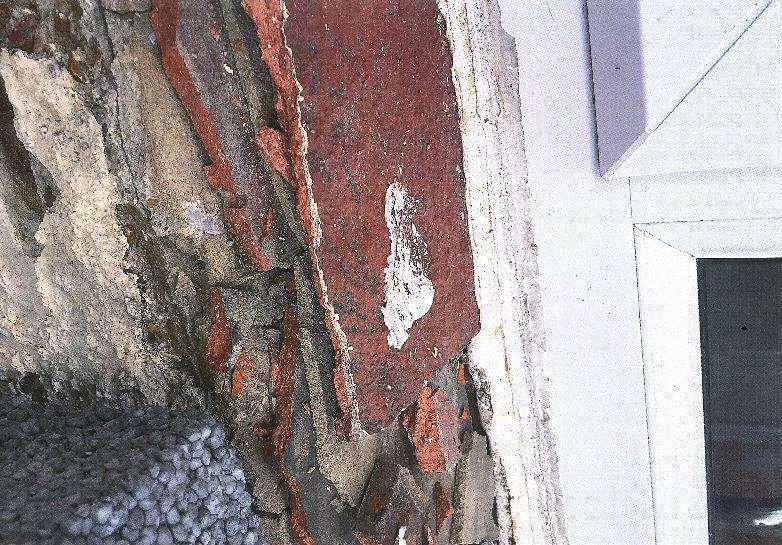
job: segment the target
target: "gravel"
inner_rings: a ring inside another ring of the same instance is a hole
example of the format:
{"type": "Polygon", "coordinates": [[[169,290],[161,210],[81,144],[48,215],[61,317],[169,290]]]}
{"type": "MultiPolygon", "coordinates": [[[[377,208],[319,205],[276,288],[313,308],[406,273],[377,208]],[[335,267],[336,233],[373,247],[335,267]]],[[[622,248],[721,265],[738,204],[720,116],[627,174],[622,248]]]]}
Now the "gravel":
{"type": "Polygon", "coordinates": [[[163,408],[105,404],[79,405],[56,402],[41,405],[22,397],[0,397],[0,545],[85,545],[95,543],[103,545],[145,544],[150,545],[197,544],[264,545],[257,533],[259,518],[251,511],[251,498],[245,488],[244,474],[234,449],[226,443],[225,431],[212,417],[192,412],[176,413],[163,408]]]}

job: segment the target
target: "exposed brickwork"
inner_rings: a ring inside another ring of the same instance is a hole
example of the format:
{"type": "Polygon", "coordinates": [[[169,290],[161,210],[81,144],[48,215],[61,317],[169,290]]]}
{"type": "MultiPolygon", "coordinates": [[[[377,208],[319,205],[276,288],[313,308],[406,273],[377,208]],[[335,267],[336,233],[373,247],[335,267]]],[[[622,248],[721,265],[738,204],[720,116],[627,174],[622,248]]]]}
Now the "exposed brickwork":
{"type": "Polygon", "coordinates": [[[219,288],[211,288],[209,292],[209,302],[211,313],[211,326],[208,335],[205,350],[205,357],[207,369],[214,373],[225,371],[226,366],[226,362],[230,345],[230,333],[221,292],[219,288]]]}
{"type": "Polygon", "coordinates": [[[452,469],[458,455],[458,439],[456,411],[452,403],[442,390],[432,391],[431,387],[426,386],[422,391],[415,406],[408,410],[403,417],[403,423],[408,431],[421,470],[425,472],[444,472],[452,469]]]}
{"type": "MultiPolygon", "coordinates": [[[[27,0],[6,13],[0,0],[0,53],[13,70],[3,69],[0,111],[18,110],[0,132],[11,136],[41,103],[51,110],[46,122],[58,145],[69,139],[87,149],[71,153],[77,187],[89,188],[73,213],[64,174],[31,162],[24,169],[25,187],[0,197],[0,212],[28,221],[19,209],[19,196],[37,198],[31,229],[9,235],[33,267],[49,262],[59,278],[64,259],[44,252],[69,246],[67,238],[90,241],[84,254],[105,256],[99,261],[68,259],[100,270],[110,254],[113,275],[122,280],[78,306],[101,308],[111,292],[138,341],[139,381],[161,403],[196,404],[214,413],[241,456],[247,477],[244,493],[252,495],[263,543],[393,545],[404,535],[409,545],[464,543],[449,537],[457,519],[473,543],[492,535],[463,523],[476,517],[459,515],[472,500],[472,488],[459,483],[456,464],[461,439],[481,426],[470,417],[478,414],[462,349],[478,329],[461,168],[461,144],[448,50],[434,0],[363,3],[281,0],[27,0]],[[50,230],[48,220],[88,210],[105,223],[70,221],[50,230]],[[9,46],[32,48],[34,55],[6,52],[9,46]],[[111,189],[102,200],[89,198],[100,186],[111,189]],[[39,235],[49,229],[56,238],[44,245],[39,235]],[[84,238],[64,235],[85,224],[84,238]],[[101,243],[107,233],[114,247],[101,243]]],[[[63,154],[48,153],[52,137],[32,126],[33,140],[11,144],[58,166],[63,154]]],[[[51,383],[35,386],[26,375],[18,383],[39,396],[51,383]]],[[[102,327],[115,319],[92,320],[102,327]]]]}
{"type": "MultiPolygon", "coordinates": [[[[262,175],[257,162],[241,157],[241,150],[247,151],[251,149],[247,143],[228,146],[226,140],[252,140],[252,136],[246,133],[248,122],[242,129],[241,112],[220,112],[222,125],[217,123],[202,94],[209,90],[199,87],[179,46],[183,42],[198,51],[200,67],[208,72],[210,59],[219,69],[224,70],[223,63],[214,59],[220,54],[200,46],[199,37],[208,45],[204,35],[207,23],[214,50],[220,37],[220,31],[215,20],[205,21],[202,13],[188,4],[181,6],[177,0],[157,0],[149,17],[161,48],[163,65],[171,82],[185,107],[211,163],[203,168],[212,187],[225,195],[224,216],[243,252],[252,264],[260,270],[267,270],[273,266],[272,256],[262,246],[265,220],[270,209],[267,181],[258,178],[262,175]],[[233,131],[241,133],[238,137],[233,131]]],[[[219,89],[221,94],[234,89],[222,84],[219,89]]],[[[223,100],[227,104],[238,102],[238,97],[233,100],[223,100]]]]}
{"type": "Polygon", "coordinates": [[[450,54],[438,26],[435,0],[410,0],[391,4],[383,2],[338,5],[302,0],[288,1],[283,43],[277,28],[281,15],[277,1],[246,0],[245,5],[254,18],[266,60],[279,93],[277,101],[279,121],[286,134],[303,219],[310,239],[324,306],[331,311],[329,319],[336,347],[349,362],[363,427],[371,431],[388,425],[392,417],[415,400],[422,385],[478,331],[478,316],[472,288],[472,265],[468,241],[461,169],[461,145],[455,98],[450,78],[450,54]],[[392,342],[383,307],[390,307],[387,285],[393,243],[386,216],[387,193],[391,185],[397,183],[409,200],[404,212],[408,228],[420,234],[412,248],[417,273],[433,285],[432,305],[407,323],[399,343],[392,342]],[[308,142],[305,166],[299,121],[293,67],[302,87],[301,120],[308,142]],[[286,52],[285,44],[293,51],[293,66],[286,52]],[[304,187],[311,175],[311,195],[304,187]],[[311,196],[317,215],[309,205],[311,196]]]}

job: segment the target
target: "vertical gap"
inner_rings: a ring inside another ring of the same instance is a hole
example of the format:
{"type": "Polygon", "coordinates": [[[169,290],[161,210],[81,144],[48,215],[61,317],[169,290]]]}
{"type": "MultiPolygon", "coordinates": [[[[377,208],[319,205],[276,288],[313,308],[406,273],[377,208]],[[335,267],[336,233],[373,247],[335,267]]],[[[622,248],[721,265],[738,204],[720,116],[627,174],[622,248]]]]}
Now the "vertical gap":
{"type": "Polygon", "coordinates": [[[707,284],[703,259],[696,259],[698,294],[698,300],[700,335],[702,380],[705,454],[707,494],[707,520],[710,545],[715,545],[715,527],[714,515],[715,505],[713,476],[711,428],[711,392],[709,379],[710,369],[707,317],[707,284]]]}
{"type": "Polygon", "coordinates": [[[654,542],[658,543],[658,536],[656,502],[655,494],[654,469],[650,423],[648,384],[644,351],[644,342],[642,328],[641,303],[641,291],[639,278],[638,261],[638,250],[637,231],[632,219],[633,217],[632,206],[632,178],[627,178],[628,190],[628,198],[630,206],[630,216],[633,241],[633,246],[635,269],[638,323],[641,353],[641,366],[644,388],[644,403],[648,457],[652,520],[652,527],[654,542]]]}

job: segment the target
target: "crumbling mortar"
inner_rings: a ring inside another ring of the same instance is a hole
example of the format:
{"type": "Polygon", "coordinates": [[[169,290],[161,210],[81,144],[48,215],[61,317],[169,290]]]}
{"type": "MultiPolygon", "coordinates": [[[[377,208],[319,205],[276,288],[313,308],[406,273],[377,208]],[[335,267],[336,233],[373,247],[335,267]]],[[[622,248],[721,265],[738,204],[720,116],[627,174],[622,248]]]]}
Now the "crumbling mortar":
{"type": "MultiPolygon", "coordinates": [[[[172,333],[172,344],[182,343],[182,358],[200,390],[228,426],[234,425],[236,416],[229,404],[231,366],[226,367],[226,376],[207,375],[203,370],[202,351],[209,323],[206,296],[209,287],[244,290],[261,295],[269,283],[286,281],[292,276],[295,280],[295,291],[286,303],[297,311],[295,335],[305,384],[296,384],[300,394],[307,395],[312,413],[318,470],[337,487],[345,507],[361,505],[369,476],[352,470],[358,456],[365,456],[366,474],[376,459],[381,443],[392,440],[389,429],[370,437],[361,430],[349,366],[347,342],[343,332],[320,312],[322,308],[330,309],[322,276],[312,244],[307,244],[295,203],[294,190],[286,180],[264,160],[260,167],[273,187],[272,204],[282,227],[292,233],[281,259],[282,265],[261,273],[245,265],[237,276],[210,283],[203,273],[204,263],[197,254],[181,251],[173,241],[156,235],[150,224],[151,210],[140,196],[137,181],[133,179],[130,156],[119,121],[120,101],[117,81],[110,69],[115,54],[112,49],[110,54],[103,56],[104,68],[102,76],[84,87],[85,97],[102,130],[107,160],[116,179],[122,202],[116,211],[119,224],[128,234],[127,264],[126,273],[135,277],[141,296],[143,330],[148,332],[157,314],[167,315],[182,327],[172,333]],[[352,429],[348,440],[340,441],[336,423],[340,414],[336,402],[335,379],[340,369],[346,382],[352,416],[352,429]],[[185,275],[196,288],[200,300],[191,308],[183,308],[172,299],[176,288],[171,282],[172,275],[178,271],[185,275]],[[319,349],[315,340],[327,334],[338,353],[336,359],[331,351],[319,349]]],[[[310,543],[301,525],[306,514],[294,498],[293,510],[282,514],[263,512],[269,518],[288,517],[301,543],[310,543]]],[[[279,470],[294,496],[299,493],[295,475],[280,461],[279,470]]],[[[317,238],[317,216],[308,181],[305,185],[308,200],[298,208],[300,212],[308,206],[317,238]]],[[[233,328],[229,358],[239,339],[233,328]]],[[[431,481],[416,474],[424,489],[431,485],[431,481]]],[[[108,35],[105,13],[100,10],[103,31],[108,35]]],[[[265,326],[286,333],[281,324],[273,323],[265,326]]],[[[125,18],[129,14],[106,9],[125,18]]],[[[232,0],[222,0],[223,10],[232,0]]],[[[398,428],[398,422],[393,422],[389,428],[398,428]]],[[[302,132],[306,152],[306,133],[302,132]]]]}

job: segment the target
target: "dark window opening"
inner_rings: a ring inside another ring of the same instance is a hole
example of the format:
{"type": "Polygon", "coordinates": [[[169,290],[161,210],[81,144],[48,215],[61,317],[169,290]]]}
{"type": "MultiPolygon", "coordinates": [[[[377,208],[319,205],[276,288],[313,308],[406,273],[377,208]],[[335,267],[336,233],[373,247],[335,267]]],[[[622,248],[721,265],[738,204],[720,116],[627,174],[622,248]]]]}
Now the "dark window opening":
{"type": "Polygon", "coordinates": [[[711,545],[782,545],[782,327],[782,259],[698,259],[705,427],[710,537],[711,545]]]}

